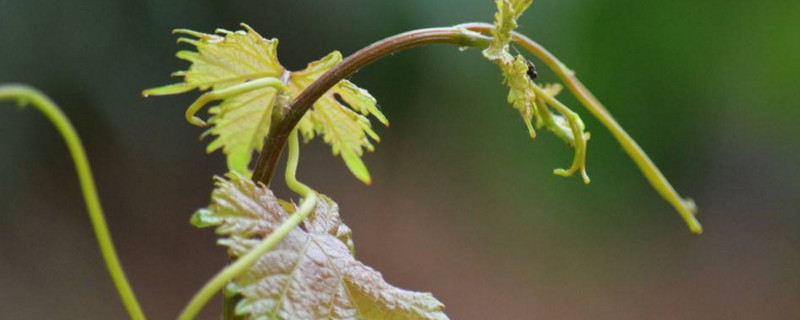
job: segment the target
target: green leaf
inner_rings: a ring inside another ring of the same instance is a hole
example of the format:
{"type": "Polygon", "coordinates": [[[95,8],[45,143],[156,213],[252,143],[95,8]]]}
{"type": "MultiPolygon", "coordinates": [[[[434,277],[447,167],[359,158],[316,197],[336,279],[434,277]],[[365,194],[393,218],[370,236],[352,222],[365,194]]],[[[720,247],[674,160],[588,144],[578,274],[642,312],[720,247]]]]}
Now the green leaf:
{"type": "Polygon", "coordinates": [[[278,62],[276,50],[278,43],[277,39],[267,40],[247,25],[241,24],[246,30],[233,32],[222,30],[217,30],[217,34],[209,34],[183,29],[174,30],[174,33],[190,36],[195,38],[179,38],[177,42],[184,42],[195,46],[197,51],[181,51],[177,53],[177,57],[192,63],[189,70],[176,72],[172,75],[184,76],[184,84],[203,90],[211,88],[218,89],[242,83],[248,80],[267,77],[280,77],[285,70],[278,62]]]}
{"type": "MultiPolygon", "coordinates": [[[[368,184],[371,182],[370,176],[361,158],[364,149],[372,152],[375,148],[369,139],[379,141],[379,137],[371,128],[371,124],[366,115],[372,115],[379,119],[383,124],[388,126],[388,122],[383,114],[378,110],[376,100],[365,90],[359,88],[347,80],[343,80],[322,96],[301,120],[298,127],[306,141],[312,139],[317,135],[322,135],[324,141],[332,146],[333,154],[341,156],[352,173],[360,180],[368,184]]],[[[310,63],[305,70],[292,73],[289,78],[289,90],[294,98],[319,77],[341,61],[342,57],[338,51],[334,51],[327,56],[317,61],[310,63]]]]}
{"type": "Polygon", "coordinates": [[[263,146],[264,137],[268,134],[272,119],[272,112],[277,96],[277,90],[273,88],[261,88],[224,100],[218,107],[208,110],[211,115],[208,122],[212,127],[203,135],[212,134],[217,137],[206,147],[208,153],[221,149],[227,156],[227,161],[229,169],[236,172],[247,174],[253,151],[260,152],[263,146]]]}
{"type": "MultiPolygon", "coordinates": [[[[241,294],[243,298],[236,307],[236,312],[251,319],[394,319],[439,320],[449,319],[443,312],[443,305],[430,294],[403,290],[386,283],[378,272],[357,261],[353,255],[351,230],[342,223],[336,203],[324,196],[317,203],[313,213],[303,222],[303,226],[290,232],[276,248],[266,254],[244,274],[240,276],[227,288],[228,292],[241,294]]],[[[217,233],[225,237],[218,242],[226,246],[234,258],[243,255],[260,242],[259,238],[267,236],[289,216],[294,206],[279,200],[264,185],[257,185],[241,175],[231,173],[228,179],[217,179],[217,186],[212,195],[212,203],[208,208],[198,211],[192,219],[193,223],[203,227],[216,226],[217,233]]]]}
{"type": "MultiPolygon", "coordinates": [[[[183,76],[185,82],[143,91],[144,96],[178,94],[194,89],[213,90],[199,98],[187,111],[187,118],[192,124],[212,126],[203,134],[216,136],[206,149],[209,153],[221,149],[227,156],[228,168],[243,175],[248,173],[254,151],[261,152],[263,141],[269,131],[275,106],[288,104],[320,76],[342,60],[341,54],[337,50],[318,61],[310,63],[306,69],[298,72],[288,72],[277,60],[277,39],[267,40],[243,23],[245,30],[233,32],[219,29],[216,34],[207,34],[183,29],[174,31],[194,38],[180,38],[179,41],[196,46],[197,51],[179,51],[177,56],[192,63],[189,70],[176,72],[175,76],[183,76]],[[207,122],[194,117],[195,113],[206,104],[214,100],[223,100],[218,106],[208,109],[211,116],[207,122]],[[277,79],[286,86],[278,88],[264,79],[277,79]]],[[[375,148],[370,140],[380,141],[367,116],[372,115],[385,125],[389,122],[379,110],[375,99],[365,90],[359,88],[347,80],[342,80],[316,102],[298,125],[307,142],[319,134],[331,146],[334,155],[340,155],[351,172],[362,181],[370,183],[370,176],[361,158],[364,149],[371,151],[375,148]]]]}
{"type": "MultiPolygon", "coordinates": [[[[210,89],[218,91],[244,84],[245,82],[266,78],[280,78],[286,70],[278,62],[276,52],[278,39],[267,40],[248,26],[243,24],[246,31],[232,32],[218,29],[218,34],[207,34],[183,29],[175,30],[174,33],[187,35],[197,39],[179,38],[179,42],[184,42],[195,46],[197,51],[179,51],[177,56],[192,63],[188,70],[174,73],[175,76],[183,76],[185,82],[143,91],[143,95],[165,95],[182,93],[194,89],[205,90],[210,89]]],[[[207,147],[208,153],[221,149],[227,156],[228,167],[233,171],[246,174],[254,151],[260,151],[263,145],[263,139],[268,132],[271,119],[271,113],[277,92],[276,88],[265,87],[234,95],[223,100],[219,106],[210,109],[211,116],[207,123],[212,126],[203,136],[211,134],[217,137],[207,147]]],[[[192,115],[198,110],[189,109],[192,115]]],[[[202,120],[194,123],[204,125],[202,120]]],[[[203,107],[204,102],[197,106],[203,107]]]]}
{"type": "Polygon", "coordinates": [[[151,95],[159,96],[162,95],[169,95],[178,94],[190,91],[196,88],[194,86],[183,83],[178,83],[176,84],[168,85],[143,91],[143,96],[147,97],[151,95]]]}

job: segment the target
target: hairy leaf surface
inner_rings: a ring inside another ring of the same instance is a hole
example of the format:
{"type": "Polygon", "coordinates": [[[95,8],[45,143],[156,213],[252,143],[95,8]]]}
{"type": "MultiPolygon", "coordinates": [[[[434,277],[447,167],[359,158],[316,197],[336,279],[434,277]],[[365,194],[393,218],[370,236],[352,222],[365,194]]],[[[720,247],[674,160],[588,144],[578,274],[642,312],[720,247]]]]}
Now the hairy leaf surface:
{"type": "MultiPolygon", "coordinates": [[[[186,30],[175,31],[194,38],[180,38],[179,41],[194,45],[198,51],[179,51],[177,56],[192,63],[188,70],[173,73],[184,78],[182,83],[146,90],[144,95],[162,95],[182,93],[193,89],[208,90],[219,95],[206,100],[222,99],[218,106],[208,109],[211,116],[206,122],[212,127],[203,135],[214,135],[215,139],[208,145],[207,151],[212,152],[221,149],[226,154],[229,169],[246,175],[254,151],[262,151],[264,137],[268,134],[275,108],[283,107],[296,97],[316,79],[342,60],[341,53],[335,51],[318,61],[310,63],[304,71],[289,72],[279,63],[276,52],[278,39],[267,40],[248,26],[243,25],[246,30],[233,32],[219,29],[215,35],[186,30]],[[284,88],[258,87],[238,91],[246,84],[264,78],[278,79],[286,84],[284,88]]],[[[376,101],[370,94],[347,80],[343,80],[316,102],[298,125],[307,142],[319,134],[331,146],[334,155],[341,155],[347,166],[355,176],[366,183],[370,183],[370,176],[361,159],[364,149],[371,151],[375,149],[370,140],[379,140],[366,116],[372,115],[387,126],[388,121],[378,108],[376,101]]],[[[187,112],[192,115],[207,102],[202,96],[187,112]]],[[[193,123],[203,125],[207,124],[197,118],[193,123]]]]}
{"type": "MultiPolygon", "coordinates": [[[[336,203],[323,195],[317,205],[315,210],[303,223],[302,228],[296,228],[277,246],[266,254],[243,275],[234,280],[228,289],[244,297],[236,307],[237,313],[257,320],[278,319],[375,319],[444,320],[443,305],[430,294],[403,290],[388,284],[379,273],[356,260],[352,252],[351,230],[341,221],[336,203]]],[[[237,257],[246,253],[282,223],[295,208],[290,204],[278,200],[269,189],[237,174],[230,174],[228,179],[218,179],[210,207],[198,211],[192,220],[195,225],[202,227],[217,226],[216,232],[225,237],[218,242],[228,247],[232,256],[237,257]]]]}

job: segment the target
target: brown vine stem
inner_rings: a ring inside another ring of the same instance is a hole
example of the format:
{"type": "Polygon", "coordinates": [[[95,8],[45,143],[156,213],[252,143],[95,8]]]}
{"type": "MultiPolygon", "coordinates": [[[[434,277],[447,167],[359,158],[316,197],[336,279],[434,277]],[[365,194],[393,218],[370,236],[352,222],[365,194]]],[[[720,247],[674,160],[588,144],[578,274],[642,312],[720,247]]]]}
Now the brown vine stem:
{"type": "Polygon", "coordinates": [[[253,175],[253,180],[269,185],[282,151],[289,135],[296,125],[313,104],[326,92],[341,80],[349,76],[363,67],[384,57],[404,50],[419,46],[438,43],[456,45],[464,47],[487,47],[492,38],[457,27],[434,28],[414,30],[387,38],[374,43],[356,52],[348,57],[324,74],[308,87],[289,105],[282,110],[282,114],[277,122],[272,126],[264,144],[264,148],[260,154],[253,175]]]}
{"type": "MultiPolygon", "coordinates": [[[[407,32],[384,39],[362,49],[347,58],[324,74],[308,87],[290,104],[282,108],[264,143],[264,148],[259,155],[253,176],[253,180],[269,185],[279,158],[289,135],[299,121],[317,99],[338,82],[367,65],[388,55],[418,46],[437,43],[453,44],[465,47],[486,47],[492,39],[478,33],[490,33],[494,26],[486,23],[466,23],[454,27],[422,29],[407,32]]],[[[673,187],[643,150],[619,124],[593,94],[574,76],[574,72],[543,47],[529,38],[517,32],[512,32],[512,40],[541,60],[551,68],[585,107],[610,131],[656,191],[679,212],[693,233],[702,233],[702,227],[695,217],[696,207],[691,199],[680,197],[673,187]]]]}
{"type": "MultiPolygon", "coordinates": [[[[512,40],[541,60],[553,70],[573,94],[612,134],[638,167],[648,181],[658,193],[678,211],[693,233],[702,233],[702,227],[695,217],[697,208],[692,200],[680,197],[670,183],[644,151],[635,141],[619,124],[610,113],[590,91],[581,83],[570,69],[542,46],[526,36],[516,32],[512,32],[512,40]]],[[[494,26],[486,23],[467,23],[456,26],[477,32],[490,33],[494,26]]]]}

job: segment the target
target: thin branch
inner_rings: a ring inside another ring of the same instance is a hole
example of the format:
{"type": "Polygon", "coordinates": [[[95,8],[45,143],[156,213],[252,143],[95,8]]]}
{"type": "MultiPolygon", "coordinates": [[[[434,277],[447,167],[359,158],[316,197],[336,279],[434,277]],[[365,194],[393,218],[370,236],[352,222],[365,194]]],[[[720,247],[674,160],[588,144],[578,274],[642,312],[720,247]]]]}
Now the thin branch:
{"type": "MultiPolygon", "coordinates": [[[[697,210],[693,200],[683,198],[679,195],[653,162],[635,141],[618,123],[608,111],[592,93],[575,77],[574,72],[543,47],[526,36],[516,32],[512,32],[512,40],[541,60],[552,69],[578,99],[612,134],[638,167],[649,182],[658,193],[677,210],[689,227],[691,231],[698,234],[702,233],[702,227],[695,216],[697,210]]],[[[481,23],[468,23],[457,26],[478,32],[488,33],[494,28],[491,24],[481,23]]]]}
{"type": "MultiPolygon", "coordinates": [[[[274,172],[275,167],[290,133],[298,122],[313,103],[338,82],[363,67],[387,55],[421,45],[437,43],[443,43],[474,47],[486,47],[490,39],[465,32],[464,28],[476,32],[488,33],[493,29],[492,25],[484,23],[467,23],[451,28],[437,28],[416,30],[391,37],[375,43],[353,54],[323,75],[304,91],[284,110],[280,120],[272,126],[264,144],[264,149],[259,156],[252,179],[268,185],[274,172]]],[[[512,40],[540,59],[552,69],[578,99],[613,135],[657,192],[676,209],[688,225],[692,232],[702,233],[702,228],[695,217],[696,209],[693,200],[680,197],[673,187],[638,144],[633,139],[617,122],[604,106],[588,90],[574,75],[574,72],[539,44],[519,33],[513,31],[512,40]]]]}
{"type": "Polygon", "coordinates": [[[384,39],[362,49],[348,57],[324,74],[302,92],[283,112],[281,119],[272,125],[265,141],[264,148],[259,156],[253,176],[253,180],[268,185],[274,173],[275,167],[289,135],[301,118],[321,96],[337,83],[367,65],[386,56],[411,48],[424,45],[440,43],[456,45],[466,47],[487,47],[491,38],[460,28],[452,27],[448,28],[435,28],[415,30],[397,35],[384,39]]]}

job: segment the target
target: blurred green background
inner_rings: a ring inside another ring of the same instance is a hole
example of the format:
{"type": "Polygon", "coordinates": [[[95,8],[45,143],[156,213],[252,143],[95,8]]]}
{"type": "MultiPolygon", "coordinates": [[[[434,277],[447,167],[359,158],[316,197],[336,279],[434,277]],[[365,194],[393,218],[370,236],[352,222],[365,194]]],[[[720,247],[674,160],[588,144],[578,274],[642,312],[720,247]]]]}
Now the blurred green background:
{"type": "MultiPolygon", "coordinates": [[[[650,187],[608,132],[566,93],[560,97],[583,116],[592,135],[588,156],[591,185],[553,175],[551,169],[569,165],[572,151],[548,133],[531,142],[517,113],[507,105],[499,72],[475,50],[465,52],[443,45],[411,50],[381,60],[351,78],[377,97],[393,128],[377,128],[383,139],[376,152],[365,157],[374,179],[372,187],[361,185],[318,139],[302,150],[299,178],[338,201],[347,222],[354,230],[359,258],[379,270],[393,285],[436,293],[452,319],[796,319],[800,314],[800,174],[796,167],[800,161],[800,1],[646,0],[537,0],[520,21],[520,30],[542,43],[568,64],[639,142],[682,194],[696,199],[706,234],[692,235],[675,212],[650,187]]],[[[202,130],[185,123],[182,112],[198,94],[143,99],[140,90],[176,81],[167,75],[188,65],[173,56],[180,48],[170,30],[181,27],[210,32],[217,28],[236,29],[239,22],[248,23],[266,37],[280,37],[279,58],[293,71],[335,49],[347,54],[384,37],[411,29],[491,20],[495,6],[489,0],[406,1],[202,1],[0,0],[0,82],[23,82],[38,87],[61,105],[85,141],[119,253],[146,312],[152,320],[174,318],[192,294],[225,263],[224,250],[215,246],[213,232],[189,227],[190,213],[208,203],[212,175],[225,171],[222,154],[204,155],[205,143],[196,139],[202,130]]],[[[40,114],[4,103],[0,109],[0,310],[7,319],[122,319],[126,316],[103,266],[84,209],[72,163],[60,138],[40,114]]],[[[200,318],[218,319],[220,304],[216,298],[200,318]]],[[[275,184],[279,196],[292,196],[279,182],[275,184]]],[[[555,81],[552,73],[542,72],[543,81],[555,81]]]]}

